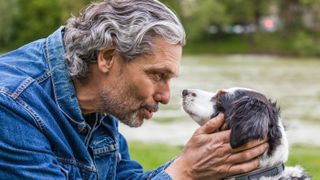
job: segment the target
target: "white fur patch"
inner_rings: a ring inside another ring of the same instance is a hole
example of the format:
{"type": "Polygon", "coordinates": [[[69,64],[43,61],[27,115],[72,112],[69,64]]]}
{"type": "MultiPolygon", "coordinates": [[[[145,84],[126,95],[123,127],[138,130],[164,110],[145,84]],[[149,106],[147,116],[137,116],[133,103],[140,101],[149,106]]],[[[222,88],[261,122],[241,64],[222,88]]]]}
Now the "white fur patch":
{"type": "Polygon", "coordinates": [[[211,118],[212,115],[216,113],[213,107],[216,103],[210,99],[216,95],[214,93],[210,93],[205,91],[194,89],[189,89],[189,94],[184,97],[182,101],[182,106],[183,108],[192,118],[194,120],[200,125],[202,125],[211,118]]]}

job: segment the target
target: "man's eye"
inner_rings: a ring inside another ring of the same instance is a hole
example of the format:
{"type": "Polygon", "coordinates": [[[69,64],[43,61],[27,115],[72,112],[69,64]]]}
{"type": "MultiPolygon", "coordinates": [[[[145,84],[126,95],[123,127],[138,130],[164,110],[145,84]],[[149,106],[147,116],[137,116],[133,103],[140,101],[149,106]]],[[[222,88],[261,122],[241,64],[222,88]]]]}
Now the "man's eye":
{"type": "Polygon", "coordinates": [[[155,75],[154,73],[154,78],[156,81],[160,81],[165,80],[165,75],[162,73],[156,73],[155,75]]]}

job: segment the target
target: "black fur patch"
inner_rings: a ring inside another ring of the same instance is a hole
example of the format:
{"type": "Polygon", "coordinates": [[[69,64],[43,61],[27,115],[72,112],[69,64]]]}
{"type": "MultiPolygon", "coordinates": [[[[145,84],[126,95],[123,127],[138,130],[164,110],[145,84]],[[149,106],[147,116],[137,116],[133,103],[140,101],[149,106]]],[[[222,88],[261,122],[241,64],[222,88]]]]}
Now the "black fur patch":
{"type": "Polygon", "coordinates": [[[276,146],[280,144],[280,140],[282,136],[280,129],[278,125],[279,117],[279,110],[276,105],[276,103],[269,100],[263,95],[257,92],[245,90],[238,90],[233,94],[229,94],[227,93],[217,97],[217,108],[219,112],[224,112],[226,122],[228,126],[231,130],[231,137],[230,141],[232,148],[236,148],[241,146],[251,140],[268,138],[269,148],[268,154],[271,155],[274,150],[276,146]]]}

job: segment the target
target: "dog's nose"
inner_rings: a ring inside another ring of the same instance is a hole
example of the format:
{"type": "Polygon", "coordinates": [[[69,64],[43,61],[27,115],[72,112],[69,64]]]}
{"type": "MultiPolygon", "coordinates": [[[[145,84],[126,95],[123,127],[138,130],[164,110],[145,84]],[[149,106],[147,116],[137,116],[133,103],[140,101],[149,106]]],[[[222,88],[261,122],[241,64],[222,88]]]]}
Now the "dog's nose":
{"type": "Polygon", "coordinates": [[[189,93],[189,91],[185,89],[182,91],[182,95],[183,97],[188,95],[189,93]]]}

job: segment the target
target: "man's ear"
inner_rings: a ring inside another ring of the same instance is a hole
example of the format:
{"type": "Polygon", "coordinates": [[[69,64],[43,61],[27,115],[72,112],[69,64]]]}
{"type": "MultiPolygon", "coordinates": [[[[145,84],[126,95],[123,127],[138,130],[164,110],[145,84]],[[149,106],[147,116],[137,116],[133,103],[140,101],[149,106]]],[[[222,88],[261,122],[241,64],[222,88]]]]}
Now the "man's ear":
{"type": "Polygon", "coordinates": [[[109,72],[109,71],[112,66],[114,62],[115,49],[111,48],[109,49],[100,50],[98,51],[97,60],[98,68],[101,72],[105,73],[109,72]]]}
{"type": "Polygon", "coordinates": [[[265,103],[259,100],[246,96],[236,101],[232,106],[231,111],[231,115],[227,121],[231,129],[230,142],[232,148],[236,148],[241,146],[245,144],[251,140],[263,139],[267,137],[268,133],[269,116],[268,109],[265,103]]]}

